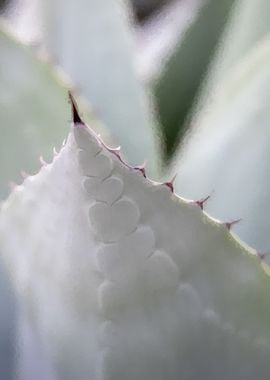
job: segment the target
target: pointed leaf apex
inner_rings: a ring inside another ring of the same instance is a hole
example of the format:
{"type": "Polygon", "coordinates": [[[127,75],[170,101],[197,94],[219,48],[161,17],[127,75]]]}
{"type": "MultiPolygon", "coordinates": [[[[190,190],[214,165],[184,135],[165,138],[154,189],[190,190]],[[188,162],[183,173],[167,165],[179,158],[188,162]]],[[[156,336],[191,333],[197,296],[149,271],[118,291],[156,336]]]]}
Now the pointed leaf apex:
{"type": "Polygon", "coordinates": [[[71,104],[72,110],[72,118],[74,125],[81,124],[81,125],[85,125],[80,116],[79,113],[77,104],[71,92],[71,91],[68,92],[69,96],[69,99],[71,104]]]}

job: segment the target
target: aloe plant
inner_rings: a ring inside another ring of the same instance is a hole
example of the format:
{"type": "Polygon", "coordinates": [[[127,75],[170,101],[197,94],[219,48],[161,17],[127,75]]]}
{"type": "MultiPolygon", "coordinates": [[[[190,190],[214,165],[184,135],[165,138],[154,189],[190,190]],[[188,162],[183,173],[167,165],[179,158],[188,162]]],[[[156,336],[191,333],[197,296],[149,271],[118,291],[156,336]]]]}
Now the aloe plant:
{"type": "MultiPolygon", "coordinates": [[[[254,207],[249,190],[244,202],[233,203],[233,215],[225,195],[238,186],[235,177],[244,178],[247,154],[240,162],[229,161],[227,151],[238,151],[244,131],[249,131],[246,148],[250,156],[250,143],[261,109],[254,107],[254,97],[265,101],[269,82],[267,25],[250,34],[256,43],[263,36],[264,40],[249,53],[249,40],[241,33],[234,47],[227,43],[228,29],[221,39],[228,54],[218,56],[209,73],[209,80],[200,90],[199,106],[205,101],[211,110],[209,119],[201,119],[197,116],[205,143],[196,145],[196,136],[180,151],[181,167],[178,159],[169,180],[159,181],[151,179],[158,165],[154,125],[161,110],[147,109],[149,88],[145,90],[133,71],[130,46],[116,37],[123,26],[127,31],[126,12],[129,6],[124,6],[125,19],[120,22],[118,5],[93,0],[87,4],[81,1],[55,4],[50,1],[47,6],[55,17],[57,6],[65,10],[61,23],[49,18],[54,31],[48,27],[47,40],[39,42],[55,49],[55,57],[88,99],[101,105],[106,123],[115,142],[123,144],[123,151],[116,145],[109,145],[105,129],[101,129],[81,97],[76,97],[85,116],[81,117],[72,94],[70,98],[72,113],[71,127],[67,138],[68,103],[66,99],[67,80],[60,80],[51,63],[45,62],[5,32],[0,31],[0,96],[1,148],[0,193],[3,200],[0,210],[0,378],[7,380],[74,380],[116,380],[241,379],[268,378],[268,360],[270,352],[269,306],[269,256],[267,252],[268,226],[248,228],[243,236],[245,244],[236,234],[245,223],[240,217],[257,214],[269,197],[261,185],[263,169],[256,184],[261,192],[254,207]],[[107,36],[103,46],[119,61],[119,66],[108,72],[111,84],[98,80],[100,67],[110,67],[110,62],[101,61],[97,43],[91,55],[91,48],[64,40],[67,31],[77,41],[82,40],[81,28],[92,28],[91,42],[98,36],[107,36]],[[208,103],[210,90],[227,69],[231,71],[224,81],[218,81],[217,105],[208,103]],[[218,196],[209,198],[215,178],[225,174],[227,179],[221,190],[217,185],[218,196]],[[121,117],[122,109],[112,107],[108,94],[115,94],[115,99],[123,99],[125,118],[121,117]],[[94,3],[100,7],[91,16],[96,24],[88,24],[87,11],[94,9],[94,3]],[[236,54],[239,49],[249,58],[244,65],[236,54]],[[20,185],[13,184],[8,197],[7,186],[9,180],[16,180],[20,185]],[[264,244],[254,244],[260,251],[247,245],[257,243],[257,236],[263,237],[264,244]],[[225,212],[219,216],[213,206],[213,200],[225,212]],[[84,13],[69,26],[65,21],[79,14],[84,13]],[[247,112],[242,112],[247,98],[252,106],[247,112]],[[116,77],[112,74],[122,66],[124,75],[116,77]],[[193,200],[180,197],[180,193],[193,194],[193,200]],[[95,78],[96,88],[92,88],[87,78],[95,78]],[[42,154],[41,168],[37,170],[38,154],[42,154]],[[75,51],[86,59],[73,60],[75,51]],[[113,32],[109,39],[106,28],[109,24],[113,32]],[[221,172],[220,167],[229,163],[229,170],[221,172]],[[210,146],[219,151],[208,155],[210,146]],[[221,218],[210,217],[208,210],[221,218]],[[148,165],[142,161],[145,157],[150,159],[148,165]],[[195,167],[197,183],[192,176],[195,167]],[[119,46],[119,55],[112,49],[119,46]]],[[[220,34],[232,4],[241,15],[247,26],[254,6],[253,2],[229,1],[220,9],[210,0],[185,37],[190,37],[211,14],[210,7],[214,6],[221,21],[211,20],[220,34]]],[[[189,110],[194,107],[194,97],[204,80],[202,76],[212,57],[203,54],[196,81],[185,84],[192,89],[189,110]]],[[[184,66],[181,60],[167,76],[176,78],[178,83],[184,66]]],[[[196,32],[194,37],[206,38],[210,50],[214,50],[218,36],[202,36],[196,32]]],[[[264,132],[254,151],[254,168],[261,151],[263,136],[269,136],[264,132]]],[[[238,14],[232,13],[232,34],[237,34],[238,14]]],[[[267,112],[263,112],[263,131],[267,123],[267,112]]],[[[161,77],[166,88],[166,69],[161,77]]],[[[196,54],[187,48],[188,55],[193,58],[196,54]]]]}
{"type": "Polygon", "coordinates": [[[51,379],[150,379],[209,378],[251,379],[267,377],[270,333],[268,326],[270,310],[268,299],[270,288],[269,276],[261,268],[262,258],[235,240],[230,232],[231,223],[222,223],[212,219],[203,212],[204,201],[191,202],[174,195],[172,182],[158,183],[148,180],[143,167],[131,167],[122,159],[119,149],[106,146],[101,139],[82,122],[73,102],[73,121],[67,142],[51,163],[43,166],[38,174],[29,177],[12,192],[1,208],[0,230],[2,256],[16,293],[22,306],[22,316],[32,329],[41,356],[46,359],[51,379]]]}

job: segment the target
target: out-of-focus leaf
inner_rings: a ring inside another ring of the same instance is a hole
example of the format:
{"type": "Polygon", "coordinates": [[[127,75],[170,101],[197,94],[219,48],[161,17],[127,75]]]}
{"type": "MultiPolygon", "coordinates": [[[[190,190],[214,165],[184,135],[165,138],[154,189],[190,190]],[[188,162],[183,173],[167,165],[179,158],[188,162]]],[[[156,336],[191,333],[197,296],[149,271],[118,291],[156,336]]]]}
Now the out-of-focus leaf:
{"type": "Polygon", "coordinates": [[[0,0],[0,13],[3,12],[4,9],[8,2],[7,0],[0,0]]]}
{"type": "Polygon", "coordinates": [[[139,164],[146,159],[150,173],[156,172],[157,159],[152,127],[152,116],[146,95],[136,76],[133,59],[132,38],[130,31],[131,15],[125,1],[105,0],[58,0],[49,0],[46,2],[47,18],[45,31],[48,51],[70,76],[79,90],[93,105],[98,116],[105,122],[115,139],[122,147],[124,152],[132,164],[139,164]]]}
{"type": "Polygon", "coordinates": [[[270,40],[268,37],[251,51],[248,58],[238,65],[230,75],[224,78],[211,109],[199,120],[200,125],[195,125],[190,138],[177,159],[175,165],[179,173],[176,182],[177,191],[189,198],[199,198],[212,194],[205,207],[210,214],[223,220],[242,219],[234,228],[236,233],[249,244],[261,251],[268,251],[270,247],[269,227],[270,223],[270,198],[269,193],[270,173],[269,168],[270,158],[269,154],[270,136],[270,103],[269,99],[270,89],[270,40]]]}
{"type": "Polygon", "coordinates": [[[1,134],[0,145],[0,199],[5,197],[9,191],[8,186],[9,181],[22,182],[21,171],[32,173],[37,171],[40,166],[39,155],[43,156],[45,160],[52,156],[53,146],[59,148],[66,132],[66,122],[70,117],[69,105],[67,99],[66,88],[52,71],[49,65],[37,59],[31,50],[17,42],[7,34],[0,30],[0,130],[1,134]]]}
{"type": "Polygon", "coordinates": [[[4,21],[12,31],[12,34],[17,37],[21,41],[35,47],[39,46],[41,42],[42,32],[42,4],[43,0],[9,0],[7,6],[4,10],[2,17],[4,21]]]}
{"type": "Polygon", "coordinates": [[[153,13],[157,12],[160,8],[168,3],[170,3],[174,0],[131,0],[131,2],[134,8],[135,13],[137,17],[140,21],[143,21],[149,17],[153,13]]]}
{"type": "Polygon", "coordinates": [[[263,0],[254,1],[252,0],[238,0],[236,3],[223,35],[214,60],[205,84],[202,90],[202,95],[198,103],[197,110],[199,111],[195,118],[200,119],[200,113],[206,113],[206,107],[210,107],[215,98],[215,93],[224,83],[223,79],[234,66],[245,57],[256,44],[259,41],[270,32],[270,25],[269,21],[270,9],[270,2],[263,0]]]}
{"type": "Polygon", "coordinates": [[[14,374],[15,376],[14,368],[16,353],[15,340],[16,330],[16,326],[17,318],[14,311],[16,307],[15,302],[16,304],[14,292],[11,285],[10,280],[2,264],[2,260],[1,259],[0,268],[0,378],[4,380],[14,380],[14,374]]]}
{"type": "Polygon", "coordinates": [[[210,62],[231,9],[235,0],[225,0],[221,2],[214,0],[209,0],[203,6],[195,22],[193,22],[187,31],[184,39],[182,39],[178,47],[169,59],[164,71],[161,76],[154,85],[154,92],[156,99],[156,105],[159,115],[161,127],[165,138],[165,158],[169,159],[173,152],[188,123],[191,110],[198,95],[199,90],[208,68],[210,62]]]}
{"type": "Polygon", "coordinates": [[[145,83],[150,87],[159,77],[161,72],[163,71],[168,59],[176,47],[184,37],[186,31],[190,26],[191,23],[196,19],[199,10],[201,6],[202,0],[176,0],[163,7],[161,11],[156,13],[151,17],[144,24],[137,28],[136,33],[136,53],[136,65],[140,76],[145,83]]]}

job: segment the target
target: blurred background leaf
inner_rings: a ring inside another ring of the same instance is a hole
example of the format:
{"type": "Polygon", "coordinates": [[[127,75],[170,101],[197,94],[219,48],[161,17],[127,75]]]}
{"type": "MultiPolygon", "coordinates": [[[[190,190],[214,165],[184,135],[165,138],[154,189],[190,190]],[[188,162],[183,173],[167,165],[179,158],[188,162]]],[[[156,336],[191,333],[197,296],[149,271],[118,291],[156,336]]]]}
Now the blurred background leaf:
{"type": "Polygon", "coordinates": [[[154,13],[158,11],[161,8],[173,2],[175,2],[175,0],[131,0],[131,2],[133,6],[134,12],[139,22],[143,23],[147,19],[154,13]]]}
{"type": "Polygon", "coordinates": [[[269,60],[269,39],[270,25],[268,21],[270,10],[270,3],[265,1],[239,0],[236,4],[226,27],[216,54],[202,89],[201,96],[194,110],[191,129],[187,133],[182,145],[172,167],[172,172],[179,171],[176,181],[176,190],[187,198],[198,199],[212,194],[206,206],[206,210],[212,215],[223,220],[242,219],[234,228],[236,233],[246,242],[261,251],[268,251],[270,246],[270,238],[267,230],[270,220],[270,203],[267,189],[270,180],[268,166],[268,147],[270,138],[268,125],[270,121],[269,104],[270,81],[269,60]]]}
{"type": "Polygon", "coordinates": [[[170,1],[151,15],[141,24],[137,24],[135,32],[136,34],[136,65],[140,76],[147,85],[151,88],[153,83],[160,77],[172,55],[176,48],[180,45],[180,41],[184,40],[186,31],[196,19],[202,4],[202,0],[177,0],[170,1]]]}
{"type": "Polygon", "coordinates": [[[198,96],[199,91],[218,43],[232,7],[235,1],[233,0],[225,0],[221,2],[214,0],[208,0],[202,7],[197,17],[187,30],[185,36],[180,38],[180,42],[169,58],[164,70],[160,77],[154,85],[154,92],[156,100],[156,107],[158,112],[161,128],[165,139],[164,152],[165,161],[170,159],[179,141],[189,124],[191,113],[198,96]]]}
{"type": "Polygon", "coordinates": [[[53,58],[70,76],[79,92],[83,94],[93,106],[99,118],[103,120],[117,143],[121,145],[125,154],[131,164],[137,165],[146,160],[148,165],[148,171],[151,175],[157,171],[157,152],[154,135],[158,141],[158,137],[153,129],[154,123],[154,117],[148,97],[136,74],[134,62],[134,43],[131,32],[133,22],[131,10],[126,1],[102,0],[82,0],[60,1],[48,0],[45,6],[47,17],[44,26],[47,50],[53,58]]]}
{"type": "Polygon", "coordinates": [[[247,56],[232,70],[224,77],[208,112],[201,113],[184,145],[178,157],[175,161],[173,172],[177,169],[179,173],[176,182],[177,191],[188,198],[198,199],[212,194],[206,206],[206,210],[212,215],[223,220],[243,219],[234,228],[235,232],[246,242],[260,251],[268,251],[270,246],[270,237],[268,232],[270,221],[270,208],[269,185],[270,181],[269,168],[270,117],[269,108],[270,80],[270,40],[268,35],[263,41],[253,47],[247,56]]]}
{"type": "Polygon", "coordinates": [[[269,23],[270,3],[264,0],[259,0],[255,2],[252,0],[237,0],[230,17],[226,26],[216,53],[209,70],[204,84],[201,93],[197,106],[192,115],[199,120],[202,115],[208,112],[207,109],[212,108],[212,102],[215,102],[216,93],[224,84],[223,78],[228,75],[228,73],[238,62],[243,60],[245,56],[249,54],[249,50],[253,48],[261,39],[269,33],[270,29],[269,23]]]}
{"type": "Polygon", "coordinates": [[[3,12],[4,9],[7,3],[7,0],[0,0],[0,13],[3,12]]]}
{"type": "Polygon", "coordinates": [[[59,148],[67,132],[67,123],[70,118],[70,112],[67,97],[67,88],[58,78],[47,63],[37,59],[31,50],[22,45],[0,29],[0,111],[1,129],[0,152],[0,199],[5,197],[9,191],[8,185],[9,181],[15,181],[22,182],[21,171],[25,171],[31,174],[36,172],[40,167],[39,158],[41,154],[46,160],[51,159],[53,146],[59,148]]]}
{"type": "Polygon", "coordinates": [[[16,347],[15,343],[16,331],[16,326],[17,318],[14,311],[16,303],[15,296],[13,292],[13,288],[9,278],[3,266],[1,260],[0,269],[0,337],[0,378],[6,380],[14,380],[15,372],[14,368],[15,368],[16,347]]]}

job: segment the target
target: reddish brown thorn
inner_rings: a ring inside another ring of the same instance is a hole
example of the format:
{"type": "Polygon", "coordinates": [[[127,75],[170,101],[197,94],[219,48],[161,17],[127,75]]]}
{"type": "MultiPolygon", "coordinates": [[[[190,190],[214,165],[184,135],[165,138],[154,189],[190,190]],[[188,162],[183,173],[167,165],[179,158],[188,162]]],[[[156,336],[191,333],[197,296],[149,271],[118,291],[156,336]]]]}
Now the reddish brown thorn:
{"type": "Polygon", "coordinates": [[[79,114],[78,107],[76,102],[71,92],[71,91],[68,92],[70,103],[71,103],[72,111],[72,118],[74,125],[75,125],[79,124],[84,125],[84,123],[81,118],[79,114]]]}
{"type": "Polygon", "coordinates": [[[264,252],[265,253],[261,252],[256,252],[256,254],[260,260],[264,260],[267,254],[264,252]]]}
{"type": "Polygon", "coordinates": [[[198,205],[201,209],[202,211],[204,208],[204,206],[206,202],[210,199],[211,195],[210,195],[206,196],[206,197],[196,201],[194,203],[198,205]]]}
{"type": "Polygon", "coordinates": [[[46,166],[48,163],[44,160],[42,156],[41,157],[40,155],[39,160],[42,166],[46,166]]]}
{"type": "Polygon", "coordinates": [[[240,222],[242,219],[237,219],[230,222],[228,222],[222,223],[222,224],[226,226],[226,228],[230,231],[232,226],[240,222]]]}
{"type": "Polygon", "coordinates": [[[139,171],[142,173],[143,177],[147,178],[146,177],[146,161],[144,161],[143,164],[133,167],[134,170],[139,171]]]}
{"type": "Polygon", "coordinates": [[[166,186],[172,191],[170,192],[174,192],[174,182],[176,178],[177,174],[175,174],[171,180],[167,182],[165,182],[162,184],[166,186]]]}
{"type": "Polygon", "coordinates": [[[264,260],[266,257],[270,255],[270,252],[258,252],[257,250],[256,254],[259,258],[260,260],[264,260]]]}

